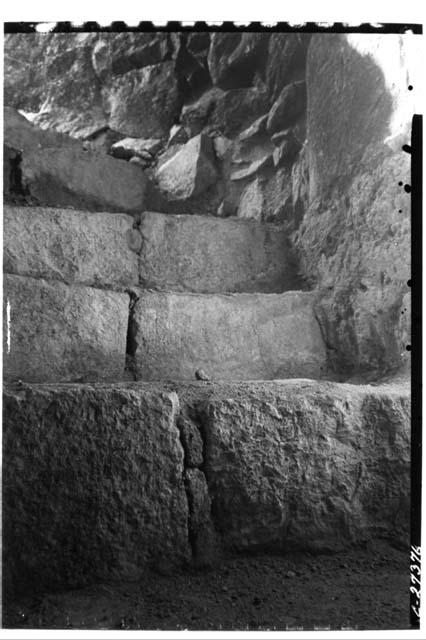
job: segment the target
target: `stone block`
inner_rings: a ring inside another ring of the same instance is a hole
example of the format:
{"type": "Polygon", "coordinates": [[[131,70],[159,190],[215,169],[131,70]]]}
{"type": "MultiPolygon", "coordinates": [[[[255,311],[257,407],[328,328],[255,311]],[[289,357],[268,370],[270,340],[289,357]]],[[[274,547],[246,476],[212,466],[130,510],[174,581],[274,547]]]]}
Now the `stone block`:
{"type": "Polygon", "coordinates": [[[196,370],[202,368],[212,380],[239,380],[307,377],[320,378],[326,376],[326,350],[313,309],[313,293],[299,291],[280,294],[231,294],[227,295],[199,294],[159,293],[146,291],[141,294],[133,309],[130,336],[134,349],[135,371],[137,377],[142,380],[180,379],[187,380],[195,379],[196,370]]]}
{"type": "Polygon", "coordinates": [[[8,163],[8,172],[16,177],[8,181],[19,195],[24,194],[37,204],[49,206],[66,207],[95,211],[137,212],[143,207],[146,179],[139,168],[100,152],[83,148],[81,143],[66,135],[40,130],[12,109],[6,108],[4,114],[4,142],[8,158],[14,151],[19,153],[19,162],[8,163]]]}
{"type": "Polygon", "coordinates": [[[206,408],[203,432],[205,444],[205,469],[216,529],[227,548],[242,550],[261,548],[288,551],[295,549],[314,551],[338,550],[344,545],[382,536],[408,545],[410,517],[410,396],[409,385],[360,386],[302,380],[292,380],[270,383],[253,383],[237,390],[216,386],[206,408]]]}
{"type": "Polygon", "coordinates": [[[51,384],[6,388],[3,402],[3,504],[4,592],[38,589],[73,588],[92,582],[117,579],[136,579],[149,566],[167,563],[174,566],[187,561],[190,554],[188,539],[188,508],[183,479],[183,453],[175,420],[178,409],[177,394],[122,385],[55,385],[51,384]]]}
{"type": "Polygon", "coordinates": [[[39,382],[48,381],[54,382],[81,379],[123,379],[125,364],[129,301],[128,294],[101,290],[77,285],[69,286],[60,282],[48,282],[44,280],[5,274],[3,295],[4,315],[3,350],[4,354],[3,369],[5,379],[39,382]],[[10,315],[10,333],[7,327],[8,308],[10,315]]]}
{"type": "Polygon", "coordinates": [[[280,292],[297,287],[296,263],[285,234],[279,226],[259,223],[255,221],[231,218],[222,219],[204,216],[170,215],[146,212],[142,215],[140,229],[143,240],[140,258],[140,279],[146,288],[179,291],[189,291],[201,293],[237,292],[280,292]]]}
{"type": "Polygon", "coordinates": [[[107,214],[41,207],[13,207],[5,206],[3,223],[4,239],[3,268],[6,273],[50,280],[60,280],[68,284],[75,283],[103,288],[122,289],[138,284],[138,255],[129,247],[134,245],[132,236],[139,233],[132,228],[134,218],[125,214],[107,214]]]}

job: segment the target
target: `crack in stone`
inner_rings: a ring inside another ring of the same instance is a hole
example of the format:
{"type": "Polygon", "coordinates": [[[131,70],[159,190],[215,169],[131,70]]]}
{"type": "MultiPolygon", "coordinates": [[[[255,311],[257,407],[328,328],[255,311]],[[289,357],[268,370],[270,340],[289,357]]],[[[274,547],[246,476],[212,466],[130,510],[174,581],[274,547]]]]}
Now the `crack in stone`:
{"type": "Polygon", "coordinates": [[[183,480],[188,504],[188,539],[192,554],[192,561],[195,566],[200,568],[214,565],[217,561],[219,556],[219,548],[217,534],[213,522],[211,500],[205,470],[205,443],[202,430],[198,425],[201,417],[197,406],[193,412],[193,407],[184,406],[176,419],[176,425],[179,431],[180,439],[184,454],[183,480]],[[195,445],[196,453],[190,450],[193,443],[190,436],[191,429],[195,429],[200,441],[195,445]]]}

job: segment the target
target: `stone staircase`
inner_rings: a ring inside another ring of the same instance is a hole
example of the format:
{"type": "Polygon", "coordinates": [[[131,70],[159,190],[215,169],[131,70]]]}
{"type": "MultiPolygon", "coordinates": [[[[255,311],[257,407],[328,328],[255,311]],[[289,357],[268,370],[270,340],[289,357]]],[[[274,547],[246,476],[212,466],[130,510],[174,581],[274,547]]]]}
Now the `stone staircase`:
{"type": "Polygon", "coordinates": [[[17,625],[51,627],[60,606],[56,593],[81,602],[83,627],[90,628],[87,593],[101,594],[93,625],[139,629],[158,591],[158,628],[176,628],[167,612],[172,603],[179,628],[210,628],[211,613],[239,612],[220,621],[220,629],[281,629],[327,626],[389,628],[389,619],[404,629],[402,559],[389,569],[396,555],[381,551],[383,538],[399,550],[420,544],[413,519],[411,451],[409,363],[411,354],[410,299],[410,190],[415,204],[416,186],[410,180],[410,163],[415,157],[415,135],[406,154],[418,96],[417,51],[399,36],[241,31],[119,32],[31,33],[31,25],[22,33],[5,34],[4,79],[4,252],[2,484],[3,622],[16,610],[17,625]],[[368,559],[367,593],[349,610],[362,581],[354,579],[368,559]],[[311,558],[315,554],[336,553],[349,548],[346,559],[311,558]],[[390,577],[396,584],[376,601],[373,595],[390,577]],[[309,571],[300,573],[295,552],[303,552],[309,571]],[[164,590],[158,573],[169,578],[174,590],[164,590]],[[212,598],[204,597],[205,582],[212,582],[212,598]],[[359,545],[365,545],[364,563],[358,564],[359,545]],[[194,570],[216,568],[212,575],[194,570]]]}
{"type": "Polygon", "coordinates": [[[106,214],[33,207],[11,207],[5,206],[5,297],[10,304],[11,344],[7,345],[4,371],[6,379],[36,382],[119,380],[133,378],[139,380],[194,380],[196,371],[201,368],[214,380],[247,380],[303,377],[322,378],[326,376],[326,351],[313,309],[315,293],[295,289],[299,283],[295,260],[280,227],[241,219],[211,219],[201,216],[180,216],[146,212],[135,222],[133,217],[123,214],[106,214]]]}
{"type": "Polygon", "coordinates": [[[19,591],[37,584],[47,588],[68,587],[110,578],[137,577],[148,566],[212,565],[229,550],[275,549],[335,550],[375,534],[406,540],[409,503],[409,389],[387,385],[368,387],[328,382],[327,352],[314,311],[315,292],[306,290],[282,227],[243,219],[227,219],[148,212],[135,215],[33,206],[4,206],[4,445],[3,500],[6,589],[19,591]],[[207,373],[208,381],[195,381],[199,369],[207,373]]]}

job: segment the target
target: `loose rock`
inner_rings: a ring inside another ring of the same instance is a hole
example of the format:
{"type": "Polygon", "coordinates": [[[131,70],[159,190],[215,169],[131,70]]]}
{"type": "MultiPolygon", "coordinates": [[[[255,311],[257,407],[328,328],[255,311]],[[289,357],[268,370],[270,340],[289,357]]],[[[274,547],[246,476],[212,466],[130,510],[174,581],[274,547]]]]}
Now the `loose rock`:
{"type": "Polygon", "coordinates": [[[282,130],[290,125],[300,114],[306,106],[306,87],[305,82],[301,81],[288,85],[283,89],[271,108],[268,118],[267,125],[267,129],[270,134],[282,130]]]}
{"type": "Polygon", "coordinates": [[[155,154],[159,151],[162,145],[161,140],[157,139],[124,138],[112,145],[110,154],[117,158],[127,160],[134,156],[140,156],[144,159],[147,152],[154,159],[155,154]]]}
{"type": "Polygon", "coordinates": [[[180,100],[177,76],[175,74],[173,61],[163,63],[129,71],[115,78],[111,87],[106,96],[110,112],[110,126],[116,130],[132,137],[156,138],[166,137],[180,110],[180,100]]]}
{"type": "Polygon", "coordinates": [[[156,174],[157,179],[160,190],[171,200],[184,200],[197,195],[201,193],[216,181],[217,177],[211,140],[206,135],[202,134],[193,138],[187,143],[169,160],[160,166],[156,174]]]}

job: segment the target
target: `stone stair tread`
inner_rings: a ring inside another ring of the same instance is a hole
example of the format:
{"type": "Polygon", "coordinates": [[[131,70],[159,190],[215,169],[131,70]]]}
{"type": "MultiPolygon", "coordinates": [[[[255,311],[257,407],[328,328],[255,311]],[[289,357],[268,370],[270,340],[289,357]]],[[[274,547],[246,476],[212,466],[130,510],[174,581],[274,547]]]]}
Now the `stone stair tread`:
{"type": "Polygon", "coordinates": [[[314,312],[315,293],[310,292],[293,291],[280,294],[247,293],[227,294],[206,294],[158,292],[142,292],[133,308],[130,326],[134,372],[137,379],[153,380],[170,379],[194,379],[196,369],[203,369],[211,379],[265,379],[301,377],[322,378],[327,376],[326,350],[314,312]]]}
{"type": "Polygon", "coordinates": [[[255,551],[261,544],[277,551],[295,549],[314,551],[337,549],[381,532],[407,544],[410,503],[410,384],[359,385],[302,379],[292,380],[213,383],[169,383],[5,384],[3,391],[3,523],[4,575],[8,585],[19,584],[24,574],[27,585],[74,586],[76,580],[86,583],[120,577],[135,578],[161,558],[170,567],[196,560],[189,538],[197,535],[201,549],[207,517],[212,519],[213,532],[225,550],[255,551]],[[190,439],[182,440],[180,417],[188,427],[198,431],[203,443],[201,468],[188,467],[190,439]],[[206,508],[211,500],[215,505],[211,517],[206,508]]]}
{"type": "Polygon", "coordinates": [[[4,290],[3,294],[4,316],[3,347],[3,374],[5,379],[18,379],[30,381],[50,381],[90,376],[112,379],[124,376],[129,307],[129,297],[126,293],[104,290],[82,285],[68,285],[58,281],[50,281],[16,275],[4,274],[4,290]]]}
{"type": "Polygon", "coordinates": [[[200,293],[233,292],[280,292],[301,287],[301,281],[298,275],[296,262],[284,228],[280,225],[236,218],[221,218],[199,215],[178,215],[153,212],[144,212],[141,217],[140,229],[142,236],[142,247],[140,255],[140,279],[146,288],[165,289],[200,293]]]}
{"type": "Polygon", "coordinates": [[[138,258],[136,252],[129,247],[135,234],[140,235],[133,228],[134,217],[124,213],[109,214],[53,207],[22,207],[5,205],[3,212],[4,247],[3,260],[3,268],[6,273],[31,277],[58,280],[69,283],[122,290],[138,283],[138,258]]]}

